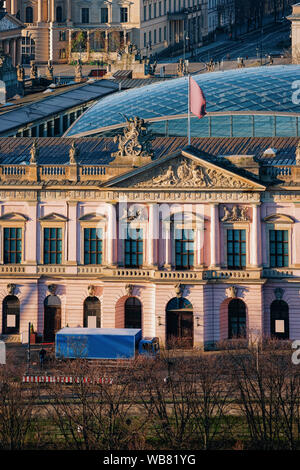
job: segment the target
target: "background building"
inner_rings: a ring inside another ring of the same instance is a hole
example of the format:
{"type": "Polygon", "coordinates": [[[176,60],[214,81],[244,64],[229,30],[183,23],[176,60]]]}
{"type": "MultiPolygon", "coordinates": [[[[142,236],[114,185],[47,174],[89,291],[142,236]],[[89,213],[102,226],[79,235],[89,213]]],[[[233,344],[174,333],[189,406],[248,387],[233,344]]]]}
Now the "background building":
{"type": "Polygon", "coordinates": [[[16,16],[9,14],[3,7],[3,0],[0,3],[0,50],[11,57],[12,65],[15,66],[20,63],[21,57],[21,52],[22,32],[24,25],[16,16]]]}
{"type": "Polygon", "coordinates": [[[292,50],[292,54],[293,62],[299,65],[300,61],[300,3],[296,3],[298,4],[293,5],[293,8],[292,15],[287,18],[291,21],[291,22],[292,50]]]}
{"type": "Polygon", "coordinates": [[[27,25],[23,34],[22,59],[24,63],[34,59],[38,62],[46,62],[50,60],[57,62],[65,62],[75,60],[79,58],[83,61],[107,59],[107,53],[111,59],[117,59],[117,53],[129,42],[135,45],[142,56],[158,53],[167,48],[195,48],[203,43],[208,34],[207,25],[207,0],[139,0],[118,2],[114,1],[108,3],[100,0],[92,0],[88,5],[78,0],[40,0],[36,1],[28,0],[7,0],[7,9],[12,15],[16,15],[27,25]],[[184,31],[186,44],[184,45],[184,31]]]}

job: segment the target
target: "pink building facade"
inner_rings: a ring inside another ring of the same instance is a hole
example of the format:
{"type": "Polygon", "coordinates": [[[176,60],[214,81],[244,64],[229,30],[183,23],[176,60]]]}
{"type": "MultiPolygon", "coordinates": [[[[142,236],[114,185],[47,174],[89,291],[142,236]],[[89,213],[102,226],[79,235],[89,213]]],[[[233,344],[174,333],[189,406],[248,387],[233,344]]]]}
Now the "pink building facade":
{"type": "Polygon", "coordinates": [[[0,312],[1,337],[8,341],[24,341],[29,321],[42,339],[51,342],[57,330],[67,325],[71,327],[141,327],[144,336],[157,336],[162,344],[175,339],[184,347],[209,348],[226,339],[240,337],[248,339],[267,336],[293,340],[300,338],[300,223],[300,171],[299,150],[293,144],[290,157],[293,163],[288,165],[278,164],[276,154],[269,149],[257,158],[252,155],[207,156],[193,147],[187,147],[153,160],[149,159],[134,166],[124,159],[124,166],[119,165],[118,157],[107,165],[80,166],[73,157],[67,165],[39,165],[32,157],[29,165],[1,165],[0,202],[0,312]],[[91,177],[85,179],[88,167],[91,177]]]}

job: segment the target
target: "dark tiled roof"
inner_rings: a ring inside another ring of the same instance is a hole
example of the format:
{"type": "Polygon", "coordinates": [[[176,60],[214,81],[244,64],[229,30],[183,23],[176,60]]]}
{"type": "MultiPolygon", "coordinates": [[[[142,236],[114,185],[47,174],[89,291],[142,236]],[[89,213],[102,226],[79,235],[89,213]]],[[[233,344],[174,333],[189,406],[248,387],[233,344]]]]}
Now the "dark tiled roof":
{"type": "Polygon", "coordinates": [[[23,125],[36,121],[51,115],[56,114],[70,108],[103,98],[106,95],[118,91],[118,85],[110,80],[93,81],[56,90],[49,94],[42,93],[31,97],[31,102],[22,102],[22,100],[13,101],[13,107],[7,106],[0,107],[0,132],[4,133],[23,125]]]}
{"type": "MultiPolygon", "coordinates": [[[[191,145],[197,149],[200,156],[218,157],[227,155],[253,155],[259,159],[263,159],[266,164],[291,165],[295,163],[295,152],[299,139],[288,137],[273,138],[269,137],[245,138],[191,138],[191,145]],[[264,151],[269,148],[274,148],[278,151],[275,158],[267,158],[262,156],[264,151]]],[[[80,152],[78,162],[86,165],[107,164],[113,160],[110,154],[118,149],[112,138],[88,137],[75,139],[69,138],[37,138],[39,151],[38,164],[67,164],[69,160],[69,149],[74,139],[80,152]]],[[[0,139],[0,164],[14,164],[29,163],[31,147],[34,139],[22,137],[18,138],[6,137],[0,139]]],[[[153,142],[153,147],[155,158],[174,153],[187,146],[187,138],[179,137],[157,137],[153,142]]]]}

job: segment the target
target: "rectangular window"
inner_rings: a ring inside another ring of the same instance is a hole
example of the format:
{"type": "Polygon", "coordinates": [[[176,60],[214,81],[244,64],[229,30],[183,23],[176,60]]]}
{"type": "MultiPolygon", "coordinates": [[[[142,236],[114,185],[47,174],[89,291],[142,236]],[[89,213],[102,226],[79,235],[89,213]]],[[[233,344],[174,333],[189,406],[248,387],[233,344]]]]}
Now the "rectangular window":
{"type": "Polygon", "coordinates": [[[161,43],[162,39],[162,31],[160,27],[159,29],[159,43],[161,43]]]}
{"type": "Polygon", "coordinates": [[[62,228],[44,228],[44,264],[62,264],[62,228]]]}
{"type": "Polygon", "coordinates": [[[146,37],[146,33],[144,33],[144,47],[146,47],[147,42],[146,37]]]}
{"type": "Polygon", "coordinates": [[[132,229],[128,226],[127,238],[125,241],[125,267],[133,267],[137,268],[143,265],[143,229],[132,229]]]}
{"type": "Polygon", "coordinates": [[[154,18],[156,18],[157,14],[157,7],[155,2],[154,4],[154,18]]]}
{"type": "Polygon", "coordinates": [[[53,122],[49,121],[47,123],[47,135],[48,137],[52,137],[53,135],[53,130],[52,123],[53,122]]]}
{"type": "Polygon", "coordinates": [[[65,59],[66,57],[66,50],[64,49],[59,49],[59,58],[61,59],[65,59]]]}
{"type": "Polygon", "coordinates": [[[44,135],[44,124],[40,124],[39,127],[39,137],[43,137],[44,135]]]}
{"type": "Polygon", "coordinates": [[[89,8],[82,8],[81,11],[81,22],[85,24],[88,24],[89,22],[89,8]]]}
{"type": "Polygon", "coordinates": [[[107,23],[108,21],[108,8],[101,8],[101,23],[107,23]]]}
{"type": "Polygon", "coordinates": [[[164,0],[164,15],[166,15],[167,11],[167,0],[164,0]]]}
{"type": "Polygon", "coordinates": [[[75,117],[75,112],[71,112],[70,115],[70,125],[74,122],[76,118],[75,117]]]}
{"type": "Polygon", "coordinates": [[[289,264],[289,259],[288,236],[288,230],[270,230],[269,234],[270,250],[270,267],[287,267],[289,264]]]}
{"type": "Polygon", "coordinates": [[[84,265],[91,264],[102,264],[103,246],[103,242],[102,229],[98,228],[84,228],[84,265]]]}
{"type": "Polygon", "coordinates": [[[128,22],[128,8],[126,7],[121,7],[120,10],[120,21],[121,23],[125,23],[128,22]]]}
{"type": "Polygon", "coordinates": [[[176,270],[185,270],[192,269],[194,265],[194,229],[176,229],[175,232],[175,252],[176,260],[175,258],[176,266],[176,270]]]}
{"type": "Polygon", "coordinates": [[[59,34],[59,41],[66,41],[66,32],[64,31],[60,31],[59,34]]]}
{"type": "Polygon", "coordinates": [[[168,40],[167,39],[167,28],[168,27],[164,26],[164,41],[168,40]]]}
{"type": "Polygon", "coordinates": [[[152,17],[152,13],[151,9],[152,5],[150,4],[148,8],[149,13],[148,17],[149,15],[149,21],[152,17]]]}
{"type": "Polygon", "coordinates": [[[55,118],[54,121],[54,136],[58,136],[60,133],[60,118],[55,118]]]}
{"type": "Polygon", "coordinates": [[[63,132],[64,132],[68,129],[69,125],[68,120],[68,115],[64,115],[63,118],[63,132]]]}
{"type": "Polygon", "coordinates": [[[228,269],[244,269],[246,266],[246,230],[227,230],[227,265],[228,269]]]}
{"type": "Polygon", "coordinates": [[[157,32],[155,28],[154,33],[154,44],[156,44],[157,40],[157,32]]]}
{"type": "Polygon", "coordinates": [[[4,264],[17,264],[22,262],[22,228],[4,228],[4,264]]]}
{"type": "Polygon", "coordinates": [[[147,10],[146,6],[144,6],[144,7],[144,21],[146,21],[147,17],[146,19],[147,13],[146,14],[147,10]]]}

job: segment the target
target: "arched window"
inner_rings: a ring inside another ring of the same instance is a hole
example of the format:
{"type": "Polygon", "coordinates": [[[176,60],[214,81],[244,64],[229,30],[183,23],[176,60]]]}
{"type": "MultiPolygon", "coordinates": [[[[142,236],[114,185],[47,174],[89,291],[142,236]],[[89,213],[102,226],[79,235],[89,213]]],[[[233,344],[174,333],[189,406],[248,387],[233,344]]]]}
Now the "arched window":
{"type": "Polygon", "coordinates": [[[100,328],[101,326],[101,309],[100,302],[98,298],[94,296],[90,296],[85,299],[84,304],[84,315],[83,326],[86,328],[100,328]]]}
{"type": "Polygon", "coordinates": [[[61,303],[59,297],[55,295],[49,295],[44,302],[44,342],[54,342],[56,333],[61,327],[61,303]]]}
{"type": "Polygon", "coordinates": [[[270,317],[271,323],[271,335],[278,339],[289,339],[289,309],[288,305],[285,301],[281,300],[274,300],[271,305],[270,317]]]}
{"type": "Polygon", "coordinates": [[[18,297],[13,295],[9,295],[4,298],[3,302],[2,329],[2,334],[19,334],[20,314],[20,303],[18,297]]]}
{"type": "Polygon", "coordinates": [[[238,299],[232,299],[228,306],[228,335],[229,339],[234,338],[246,338],[246,305],[242,300],[238,299]]]}
{"type": "Polygon", "coordinates": [[[125,316],[124,327],[127,328],[132,328],[141,329],[142,327],[142,308],[141,303],[138,298],[134,297],[130,297],[126,300],[125,305],[125,316]]]}
{"type": "Polygon", "coordinates": [[[173,344],[177,347],[186,348],[193,348],[193,307],[191,303],[186,299],[182,297],[175,297],[168,302],[166,309],[166,339],[169,346],[173,344]]]}
{"type": "Polygon", "coordinates": [[[63,22],[63,17],[62,8],[61,6],[57,6],[56,9],[56,21],[59,23],[63,22]]]}
{"type": "Polygon", "coordinates": [[[33,23],[33,8],[29,6],[30,7],[26,7],[25,14],[25,23],[33,23]]]}

